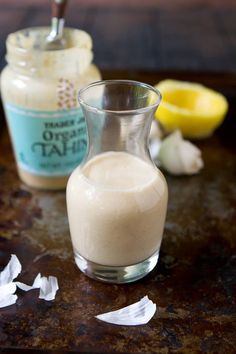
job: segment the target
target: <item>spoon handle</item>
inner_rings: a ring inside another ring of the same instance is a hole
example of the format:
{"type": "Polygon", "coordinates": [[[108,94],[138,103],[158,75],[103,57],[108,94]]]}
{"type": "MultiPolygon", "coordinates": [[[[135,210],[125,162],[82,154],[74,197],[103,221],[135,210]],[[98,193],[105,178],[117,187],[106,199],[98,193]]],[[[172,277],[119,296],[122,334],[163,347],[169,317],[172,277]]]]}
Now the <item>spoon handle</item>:
{"type": "Polygon", "coordinates": [[[64,18],[64,15],[67,3],[67,0],[52,0],[52,17],[61,19],[59,18],[64,18]]]}

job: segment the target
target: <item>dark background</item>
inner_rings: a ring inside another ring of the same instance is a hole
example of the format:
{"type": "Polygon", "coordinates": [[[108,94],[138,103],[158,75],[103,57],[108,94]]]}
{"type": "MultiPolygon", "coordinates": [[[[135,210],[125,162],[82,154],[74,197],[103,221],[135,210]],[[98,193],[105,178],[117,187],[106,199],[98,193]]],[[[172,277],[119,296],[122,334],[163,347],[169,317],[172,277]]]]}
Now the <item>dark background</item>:
{"type": "MultiPolygon", "coordinates": [[[[236,225],[235,153],[236,107],[236,0],[115,0],[70,0],[66,18],[68,26],[84,29],[90,33],[94,41],[95,62],[102,70],[103,78],[129,78],[153,84],[167,77],[191,81],[198,81],[223,93],[229,101],[229,111],[224,123],[212,137],[197,143],[202,152],[205,166],[199,175],[178,177],[166,175],[169,188],[169,205],[160,260],[157,267],[149,276],[138,282],[127,285],[108,285],[93,281],[79,272],[73,261],[68,229],[64,194],[35,191],[22,184],[17,176],[9,138],[5,129],[1,127],[3,112],[0,116],[0,270],[6,265],[11,253],[16,253],[22,263],[24,271],[19,280],[31,285],[33,277],[40,271],[44,275],[54,275],[58,277],[60,289],[54,302],[46,302],[38,299],[38,294],[36,290],[20,295],[16,305],[0,310],[0,353],[35,354],[80,352],[87,353],[177,353],[181,354],[216,353],[235,354],[236,342],[235,308],[236,290],[236,247],[235,243],[236,225]],[[135,327],[113,326],[95,320],[95,315],[120,308],[135,302],[146,294],[157,303],[158,311],[148,325],[135,327]]],[[[8,33],[30,26],[50,24],[50,0],[0,0],[0,69],[5,64],[5,41],[8,33]]]]}
{"type": "MultiPolygon", "coordinates": [[[[102,69],[137,69],[157,71],[186,71],[221,72],[236,73],[236,0],[230,0],[168,0],[80,0],[70,0],[66,16],[66,22],[67,26],[83,29],[92,35],[94,43],[95,63],[102,69]]],[[[45,25],[50,24],[50,0],[0,0],[0,69],[5,64],[5,40],[8,33],[30,26],[45,25]]]]}

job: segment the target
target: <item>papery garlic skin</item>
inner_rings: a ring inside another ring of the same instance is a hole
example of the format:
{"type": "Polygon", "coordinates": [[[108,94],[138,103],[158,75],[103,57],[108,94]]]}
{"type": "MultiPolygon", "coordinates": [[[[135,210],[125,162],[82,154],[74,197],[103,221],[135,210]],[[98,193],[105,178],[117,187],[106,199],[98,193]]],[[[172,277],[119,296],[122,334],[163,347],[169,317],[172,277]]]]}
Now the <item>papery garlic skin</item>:
{"type": "Polygon", "coordinates": [[[56,293],[59,288],[57,278],[53,276],[45,277],[41,277],[41,274],[39,273],[34,280],[32,286],[30,286],[18,281],[13,281],[20,273],[22,269],[21,263],[20,262],[16,255],[12,254],[9,262],[6,266],[0,273],[0,308],[6,307],[15,304],[18,298],[17,294],[14,294],[18,287],[20,289],[24,291],[28,291],[34,289],[39,288],[40,290],[39,298],[45,300],[50,301],[55,299],[56,293]]]}
{"type": "Polygon", "coordinates": [[[58,282],[57,278],[53,276],[46,277],[42,277],[40,273],[36,276],[36,277],[32,285],[32,286],[27,285],[21,282],[16,282],[17,287],[24,291],[29,291],[36,288],[40,289],[39,299],[43,299],[49,301],[54,300],[56,295],[57,290],[59,289],[58,282]]]}
{"type": "Polygon", "coordinates": [[[132,326],[141,325],[148,323],[154,315],[156,311],[156,304],[151,301],[148,296],[144,296],[141,300],[135,303],[115,311],[113,311],[99,315],[95,316],[98,319],[105,322],[118,325],[132,326]]]}
{"type": "Polygon", "coordinates": [[[190,175],[198,173],[202,169],[204,165],[201,155],[201,151],[194,145],[188,141],[183,139],[181,133],[177,130],[166,138],[163,141],[159,150],[158,159],[162,167],[168,172],[174,175],[190,175]]]}
{"type": "Polygon", "coordinates": [[[14,283],[18,286],[17,287],[24,291],[28,291],[33,289],[40,288],[42,283],[42,278],[40,272],[36,277],[32,285],[33,286],[30,286],[21,282],[16,282],[14,283]]]}
{"type": "Polygon", "coordinates": [[[7,294],[9,295],[4,296],[6,297],[0,298],[0,308],[2,308],[7,307],[16,303],[18,297],[16,296],[18,295],[12,294],[7,294]]]}
{"type": "Polygon", "coordinates": [[[3,271],[0,272],[0,286],[11,283],[20,273],[22,269],[22,267],[16,255],[12,254],[9,262],[3,270],[3,271]]]}
{"type": "Polygon", "coordinates": [[[49,301],[54,300],[56,295],[56,293],[59,288],[57,278],[53,276],[49,276],[47,279],[47,277],[43,277],[41,278],[41,282],[39,298],[42,299],[49,301]]]}
{"type": "Polygon", "coordinates": [[[21,271],[22,268],[20,263],[16,255],[11,255],[11,258],[9,262],[6,266],[0,273],[0,308],[6,307],[15,304],[18,297],[14,294],[16,290],[16,285],[13,281],[18,275],[21,271]]]}

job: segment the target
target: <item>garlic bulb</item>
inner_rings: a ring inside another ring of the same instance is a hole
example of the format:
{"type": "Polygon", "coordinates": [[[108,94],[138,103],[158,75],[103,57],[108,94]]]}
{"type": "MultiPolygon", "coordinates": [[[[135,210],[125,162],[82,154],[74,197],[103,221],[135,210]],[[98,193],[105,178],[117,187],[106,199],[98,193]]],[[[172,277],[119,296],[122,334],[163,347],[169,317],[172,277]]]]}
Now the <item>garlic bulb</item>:
{"type": "Polygon", "coordinates": [[[188,141],[184,140],[182,137],[181,132],[177,130],[173,133],[163,140],[158,154],[158,159],[161,165],[165,170],[174,175],[181,175],[185,174],[189,175],[198,173],[202,169],[204,165],[201,155],[201,151],[194,145],[188,141]]]}

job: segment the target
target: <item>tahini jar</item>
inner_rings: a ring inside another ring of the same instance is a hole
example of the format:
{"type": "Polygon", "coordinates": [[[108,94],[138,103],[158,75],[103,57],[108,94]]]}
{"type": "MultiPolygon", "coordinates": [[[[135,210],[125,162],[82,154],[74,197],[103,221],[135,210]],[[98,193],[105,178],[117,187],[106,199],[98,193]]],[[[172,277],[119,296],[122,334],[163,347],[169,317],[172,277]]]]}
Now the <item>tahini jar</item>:
{"type": "Polygon", "coordinates": [[[4,108],[15,156],[19,175],[23,182],[30,186],[42,189],[63,189],[71,172],[82,160],[86,151],[87,135],[85,121],[77,100],[77,94],[80,88],[92,82],[100,79],[100,73],[96,66],[91,64],[93,58],[91,37],[85,32],[80,30],[67,28],[65,30],[66,50],[44,51],[43,44],[46,36],[49,32],[49,28],[43,27],[37,27],[22,30],[9,35],[6,42],[7,50],[7,65],[4,69],[1,76],[1,91],[4,108]]]}

